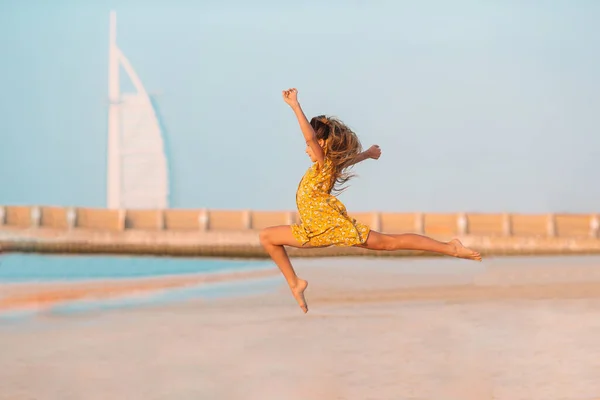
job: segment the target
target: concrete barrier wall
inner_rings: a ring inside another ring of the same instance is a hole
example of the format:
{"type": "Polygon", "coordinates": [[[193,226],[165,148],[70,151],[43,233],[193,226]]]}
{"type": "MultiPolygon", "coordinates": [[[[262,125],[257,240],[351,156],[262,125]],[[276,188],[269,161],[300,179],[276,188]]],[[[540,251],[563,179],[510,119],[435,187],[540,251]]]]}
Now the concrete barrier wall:
{"type": "Polygon", "coordinates": [[[162,230],[164,227],[164,214],[162,210],[127,210],[125,214],[125,229],[150,230],[162,230]]]}
{"type": "Polygon", "coordinates": [[[556,215],[555,218],[556,230],[557,236],[564,237],[586,237],[590,235],[592,224],[592,217],[589,215],[556,215]]]}
{"type": "Polygon", "coordinates": [[[201,218],[207,214],[201,210],[172,209],[171,209],[164,211],[165,230],[202,230],[201,218]]]}
{"type": "Polygon", "coordinates": [[[380,224],[380,219],[378,222],[378,214],[370,212],[356,212],[354,213],[349,213],[349,216],[355,219],[359,222],[365,224],[369,226],[374,230],[381,230],[379,226],[380,224]]]}
{"type": "Polygon", "coordinates": [[[297,212],[281,212],[277,211],[273,212],[269,211],[253,211],[251,215],[252,229],[259,230],[271,226],[285,225],[289,225],[296,222],[297,218],[297,212]]]}
{"type": "Polygon", "coordinates": [[[506,236],[510,235],[509,228],[506,224],[510,223],[510,216],[501,214],[467,214],[468,233],[475,235],[506,236]]]}
{"type": "Polygon", "coordinates": [[[419,224],[421,217],[421,215],[413,213],[381,213],[380,216],[381,231],[383,232],[399,234],[400,233],[421,233],[422,229],[419,224]]]}
{"type": "Polygon", "coordinates": [[[514,236],[549,236],[549,226],[551,223],[551,219],[549,215],[543,215],[545,214],[537,215],[511,214],[511,234],[514,236]]]}
{"type": "Polygon", "coordinates": [[[40,210],[41,214],[40,221],[40,226],[49,228],[60,229],[68,229],[69,225],[67,216],[68,212],[68,209],[60,207],[41,207],[40,210]]]}
{"type": "Polygon", "coordinates": [[[75,226],[78,228],[113,231],[120,231],[124,229],[124,220],[125,212],[121,210],[102,209],[82,208],[77,208],[76,211],[77,214],[75,226]]]}
{"type": "Polygon", "coordinates": [[[456,235],[458,232],[458,218],[457,214],[424,214],[424,232],[426,235],[437,236],[447,236],[456,235]]]}
{"type": "MultiPolygon", "coordinates": [[[[81,208],[10,206],[0,206],[0,225],[11,227],[31,228],[36,227],[56,229],[88,229],[113,231],[130,230],[157,231],[162,230],[185,231],[230,231],[259,230],[270,226],[285,225],[300,221],[297,211],[208,210],[202,209],[134,210],[115,210],[92,208],[81,208]]],[[[479,213],[451,214],[356,212],[349,215],[377,231],[388,233],[417,233],[445,237],[457,235],[492,236],[567,237],[600,237],[600,215],[572,214],[483,214],[479,213]]]]}
{"type": "Polygon", "coordinates": [[[32,207],[24,206],[6,206],[4,211],[5,215],[4,219],[4,223],[9,226],[18,227],[28,228],[32,226],[32,220],[31,216],[32,212],[32,207]]]}
{"type": "Polygon", "coordinates": [[[210,210],[208,214],[209,222],[209,230],[240,230],[251,229],[251,211],[240,211],[218,210],[210,210]]]}

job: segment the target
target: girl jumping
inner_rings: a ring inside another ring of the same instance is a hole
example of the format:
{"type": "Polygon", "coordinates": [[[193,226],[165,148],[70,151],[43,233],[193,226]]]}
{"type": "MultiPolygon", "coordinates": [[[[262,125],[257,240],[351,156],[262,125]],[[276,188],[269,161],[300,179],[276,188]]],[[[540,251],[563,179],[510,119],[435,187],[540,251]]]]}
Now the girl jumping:
{"type": "Polygon", "coordinates": [[[284,246],[301,248],[337,246],[355,246],[375,250],[417,250],[433,252],[455,257],[481,261],[480,253],[465,247],[457,238],[447,242],[441,242],[425,236],[410,233],[404,234],[385,234],[374,231],[349,216],[344,205],[331,192],[338,193],[344,189],[340,187],[352,177],[346,170],[357,163],[369,159],[378,159],[381,153],[379,147],[375,144],[363,153],[361,144],[356,134],[339,120],[321,115],[308,121],[297,99],[297,90],[293,88],[282,92],[284,101],[291,107],[295,114],[306,142],[306,152],[313,163],[303,177],[297,189],[296,200],[301,222],[297,224],[269,227],[260,231],[260,240],[262,245],[282,272],[294,297],[305,314],[309,310],[304,295],[308,281],[299,278],[294,271],[284,246]]]}

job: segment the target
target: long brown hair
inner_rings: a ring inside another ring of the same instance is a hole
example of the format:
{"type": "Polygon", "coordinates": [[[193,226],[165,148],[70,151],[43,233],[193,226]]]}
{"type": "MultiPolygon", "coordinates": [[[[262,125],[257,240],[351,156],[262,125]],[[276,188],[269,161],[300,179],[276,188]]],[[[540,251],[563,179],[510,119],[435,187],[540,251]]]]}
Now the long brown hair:
{"type": "Polygon", "coordinates": [[[362,146],[358,137],[351,129],[338,119],[321,115],[311,118],[310,123],[316,134],[316,138],[325,142],[324,146],[325,156],[331,160],[334,169],[333,178],[332,191],[338,194],[344,191],[347,187],[342,186],[356,175],[345,170],[354,165],[355,158],[362,152],[362,146]]]}

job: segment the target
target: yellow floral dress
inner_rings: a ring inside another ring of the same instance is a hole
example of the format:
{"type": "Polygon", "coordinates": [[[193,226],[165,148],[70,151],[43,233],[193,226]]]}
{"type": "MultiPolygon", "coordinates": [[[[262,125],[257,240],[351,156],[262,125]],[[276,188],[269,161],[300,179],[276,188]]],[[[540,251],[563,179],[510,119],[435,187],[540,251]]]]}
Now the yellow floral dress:
{"type": "Polygon", "coordinates": [[[333,186],[333,168],[331,160],[326,157],[322,168],[317,161],[307,170],[300,183],[296,195],[296,200],[301,222],[291,226],[294,237],[303,245],[308,244],[315,247],[322,247],[334,245],[339,246],[352,246],[365,243],[370,231],[369,227],[348,216],[346,209],[343,203],[330,193],[333,186]]]}

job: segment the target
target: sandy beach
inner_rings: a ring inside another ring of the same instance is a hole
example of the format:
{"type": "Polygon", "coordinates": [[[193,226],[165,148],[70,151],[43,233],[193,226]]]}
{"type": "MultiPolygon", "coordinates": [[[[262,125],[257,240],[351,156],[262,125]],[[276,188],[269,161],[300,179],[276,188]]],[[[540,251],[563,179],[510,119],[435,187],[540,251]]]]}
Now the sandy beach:
{"type": "MultiPolygon", "coordinates": [[[[490,258],[481,263],[449,259],[422,259],[378,260],[353,258],[297,260],[298,273],[310,282],[307,298],[311,311],[303,316],[280,277],[264,274],[276,283],[258,293],[216,298],[199,298],[187,301],[139,307],[73,313],[57,312],[50,307],[34,317],[0,321],[0,399],[82,399],[358,399],[489,399],[592,400],[600,397],[600,257],[490,258]]],[[[246,281],[249,286],[258,284],[260,275],[246,281]]],[[[164,279],[173,287],[173,279],[164,279]]]]}

